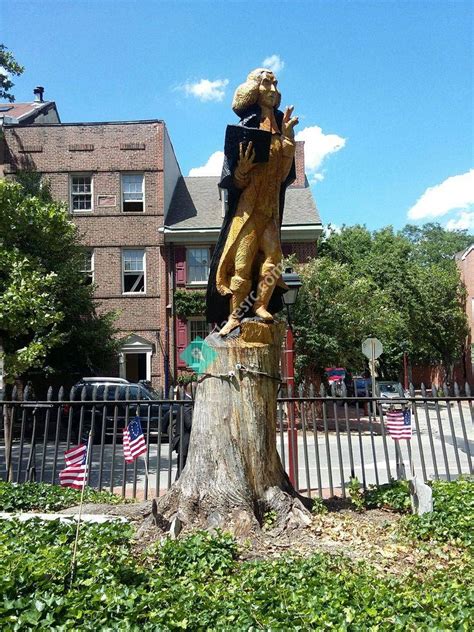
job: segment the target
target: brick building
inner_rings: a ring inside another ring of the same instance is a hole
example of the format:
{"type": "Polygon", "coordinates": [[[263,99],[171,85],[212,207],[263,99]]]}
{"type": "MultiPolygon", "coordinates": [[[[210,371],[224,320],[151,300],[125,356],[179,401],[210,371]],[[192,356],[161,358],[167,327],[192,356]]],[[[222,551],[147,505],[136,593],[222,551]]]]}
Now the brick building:
{"type": "MultiPolygon", "coordinates": [[[[174,293],[177,288],[188,289],[205,288],[210,253],[219,233],[225,203],[217,186],[218,178],[183,178],[164,121],[158,120],[94,123],[60,123],[54,102],[40,101],[29,104],[16,104],[3,121],[3,137],[0,154],[3,158],[1,167],[4,177],[14,177],[19,170],[28,169],[37,171],[50,182],[53,198],[67,204],[88,252],[83,271],[95,285],[95,294],[100,311],[117,310],[117,324],[122,342],[121,352],[114,371],[132,380],[147,379],[156,384],[165,384],[187,366],[178,356],[188,342],[207,329],[202,314],[184,321],[174,316],[174,293]]],[[[297,181],[287,192],[282,238],[285,254],[296,252],[300,261],[315,255],[317,238],[322,227],[304,172],[303,143],[299,143],[297,154],[297,181]]]]}

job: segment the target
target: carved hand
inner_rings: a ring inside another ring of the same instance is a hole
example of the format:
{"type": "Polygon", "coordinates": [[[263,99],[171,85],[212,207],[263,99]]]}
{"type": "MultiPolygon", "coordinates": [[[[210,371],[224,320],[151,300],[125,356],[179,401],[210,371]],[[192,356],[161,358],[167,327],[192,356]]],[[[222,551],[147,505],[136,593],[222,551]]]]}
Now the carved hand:
{"type": "Polygon", "coordinates": [[[241,176],[246,176],[253,168],[257,166],[257,163],[254,163],[255,156],[255,152],[253,149],[253,145],[252,141],[250,141],[244,153],[243,144],[244,143],[240,143],[239,150],[239,159],[238,163],[237,168],[241,176]]]}
{"type": "Polygon", "coordinates": [[[295,106],[291,106],[286,108],[283,118],[282,125],[282,135],[289,139],[293,141],[294,135],[294,128],[299,122],[298,117],[291,117],[295,106]]]}

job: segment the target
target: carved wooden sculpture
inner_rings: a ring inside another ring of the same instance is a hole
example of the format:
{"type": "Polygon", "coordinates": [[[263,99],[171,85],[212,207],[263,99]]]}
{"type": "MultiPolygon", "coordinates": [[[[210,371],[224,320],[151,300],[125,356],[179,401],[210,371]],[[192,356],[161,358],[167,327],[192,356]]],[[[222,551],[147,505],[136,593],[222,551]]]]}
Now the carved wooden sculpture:
{"type": "Polygon", "coordinates": [[[157,524],[170,524],[176,517],[182,524],[232,529],[236,534],[247,534],[260,526],[267,511],[275,511],[277,528],[309,523],[307,507],[311,501],[300,496],[293,488],[284,470],[276,448],[277,396],[279,381],[279,363],[285,324],[273,322],[273,314],[282,307],[281,294],[286,289],[281,280],[281,258],[280,229],[285,189],[294,177],[294,148],[293,129],[298,120],[292,117],[293,108],[287,108],[285,114],[277,110],[280,100],[275,74],[265,68],[250,72],[247,80],[235,93],[233,109],[241,118],[240,129],[228,129],[222,187],[228,190],[229,208],[213,258],[207,296],[207,318],[221,327],[206,338],[207,361],[203,362],[196,397],[190,445],[186,465],[180,478],[165,496],[154,501],[153,512],[157,524]]]}
{"type": "Polygon", "coordinates": [[[237,89],[233,102],[233,110],[241,118],[238,128],[248,141],[226,146],[223,175],[219,186],[228,191],[228,211],[212,259],[207,298],[207,319],[222,328],[220,332],[223,336],[239,325],[240,320],[253,309],[254,314],[266,322],[272,322],[272,314],[282,308],[281,293],[287,289],[281,279],[281,265],[282,257],[280,233],[285,191],[295,176],[294,159],[295,150],[294,127],[298,122],[297,117],[292,117],[293,107],[287,108],[284,114],[277,109],[281,101],[276,78],[270,70],[256,69],[249,74],[246,82],[237,89]]]}

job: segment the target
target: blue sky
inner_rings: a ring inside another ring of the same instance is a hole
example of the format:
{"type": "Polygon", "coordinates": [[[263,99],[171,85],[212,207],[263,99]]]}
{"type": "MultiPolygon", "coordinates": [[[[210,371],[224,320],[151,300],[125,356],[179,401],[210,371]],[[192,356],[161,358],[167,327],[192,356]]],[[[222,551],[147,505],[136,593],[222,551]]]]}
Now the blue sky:
{"type": "Polygon", "coordinates": [[[323,222],[337,225],[363,223],[373,230],[392,223],[397,229],[410,222],[438,221],[447,227],[474,227],[473,113],[473,3],[461,0],[333,1],[204,1],[114,0],[38,1],[0,0],[1,40],[25,67],[25,73],[14,82],[17,102],[32,100],[33,86],[45,85],[45,99],[55,100],[63,122],[161,118],[166,122],[183,174],[204,166],[198,173],[216,172],[226,125],[237,121],[230,107],[234,90],[252,68],[262,66],[264,59],[277,70],[283,105],[293,104],[301,120],[296,132],[306,141],[307,171],[323,222]]]}

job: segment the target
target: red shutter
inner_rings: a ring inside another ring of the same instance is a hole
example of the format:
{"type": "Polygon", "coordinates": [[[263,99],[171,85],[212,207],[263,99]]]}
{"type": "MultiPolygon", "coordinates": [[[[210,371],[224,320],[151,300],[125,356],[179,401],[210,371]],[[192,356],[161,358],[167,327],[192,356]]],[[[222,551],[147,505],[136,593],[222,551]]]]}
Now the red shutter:
{"type": "Polygon", "coordinates": [[[179,356],[184,350],[188,343],[187,325],[187,321],[183,320],[179,318],[176,318],[176,337],[177,359],[177,366],[180,368],[184,368],[187,366],[185,361],[179,356]]]}
{"type": "Polygon", "coordinates": [[[174,251],[175,258],[175,262],[176,286],[181,286],[186,285],[186,248],[182,246],[175,246],[174,251]]]}

